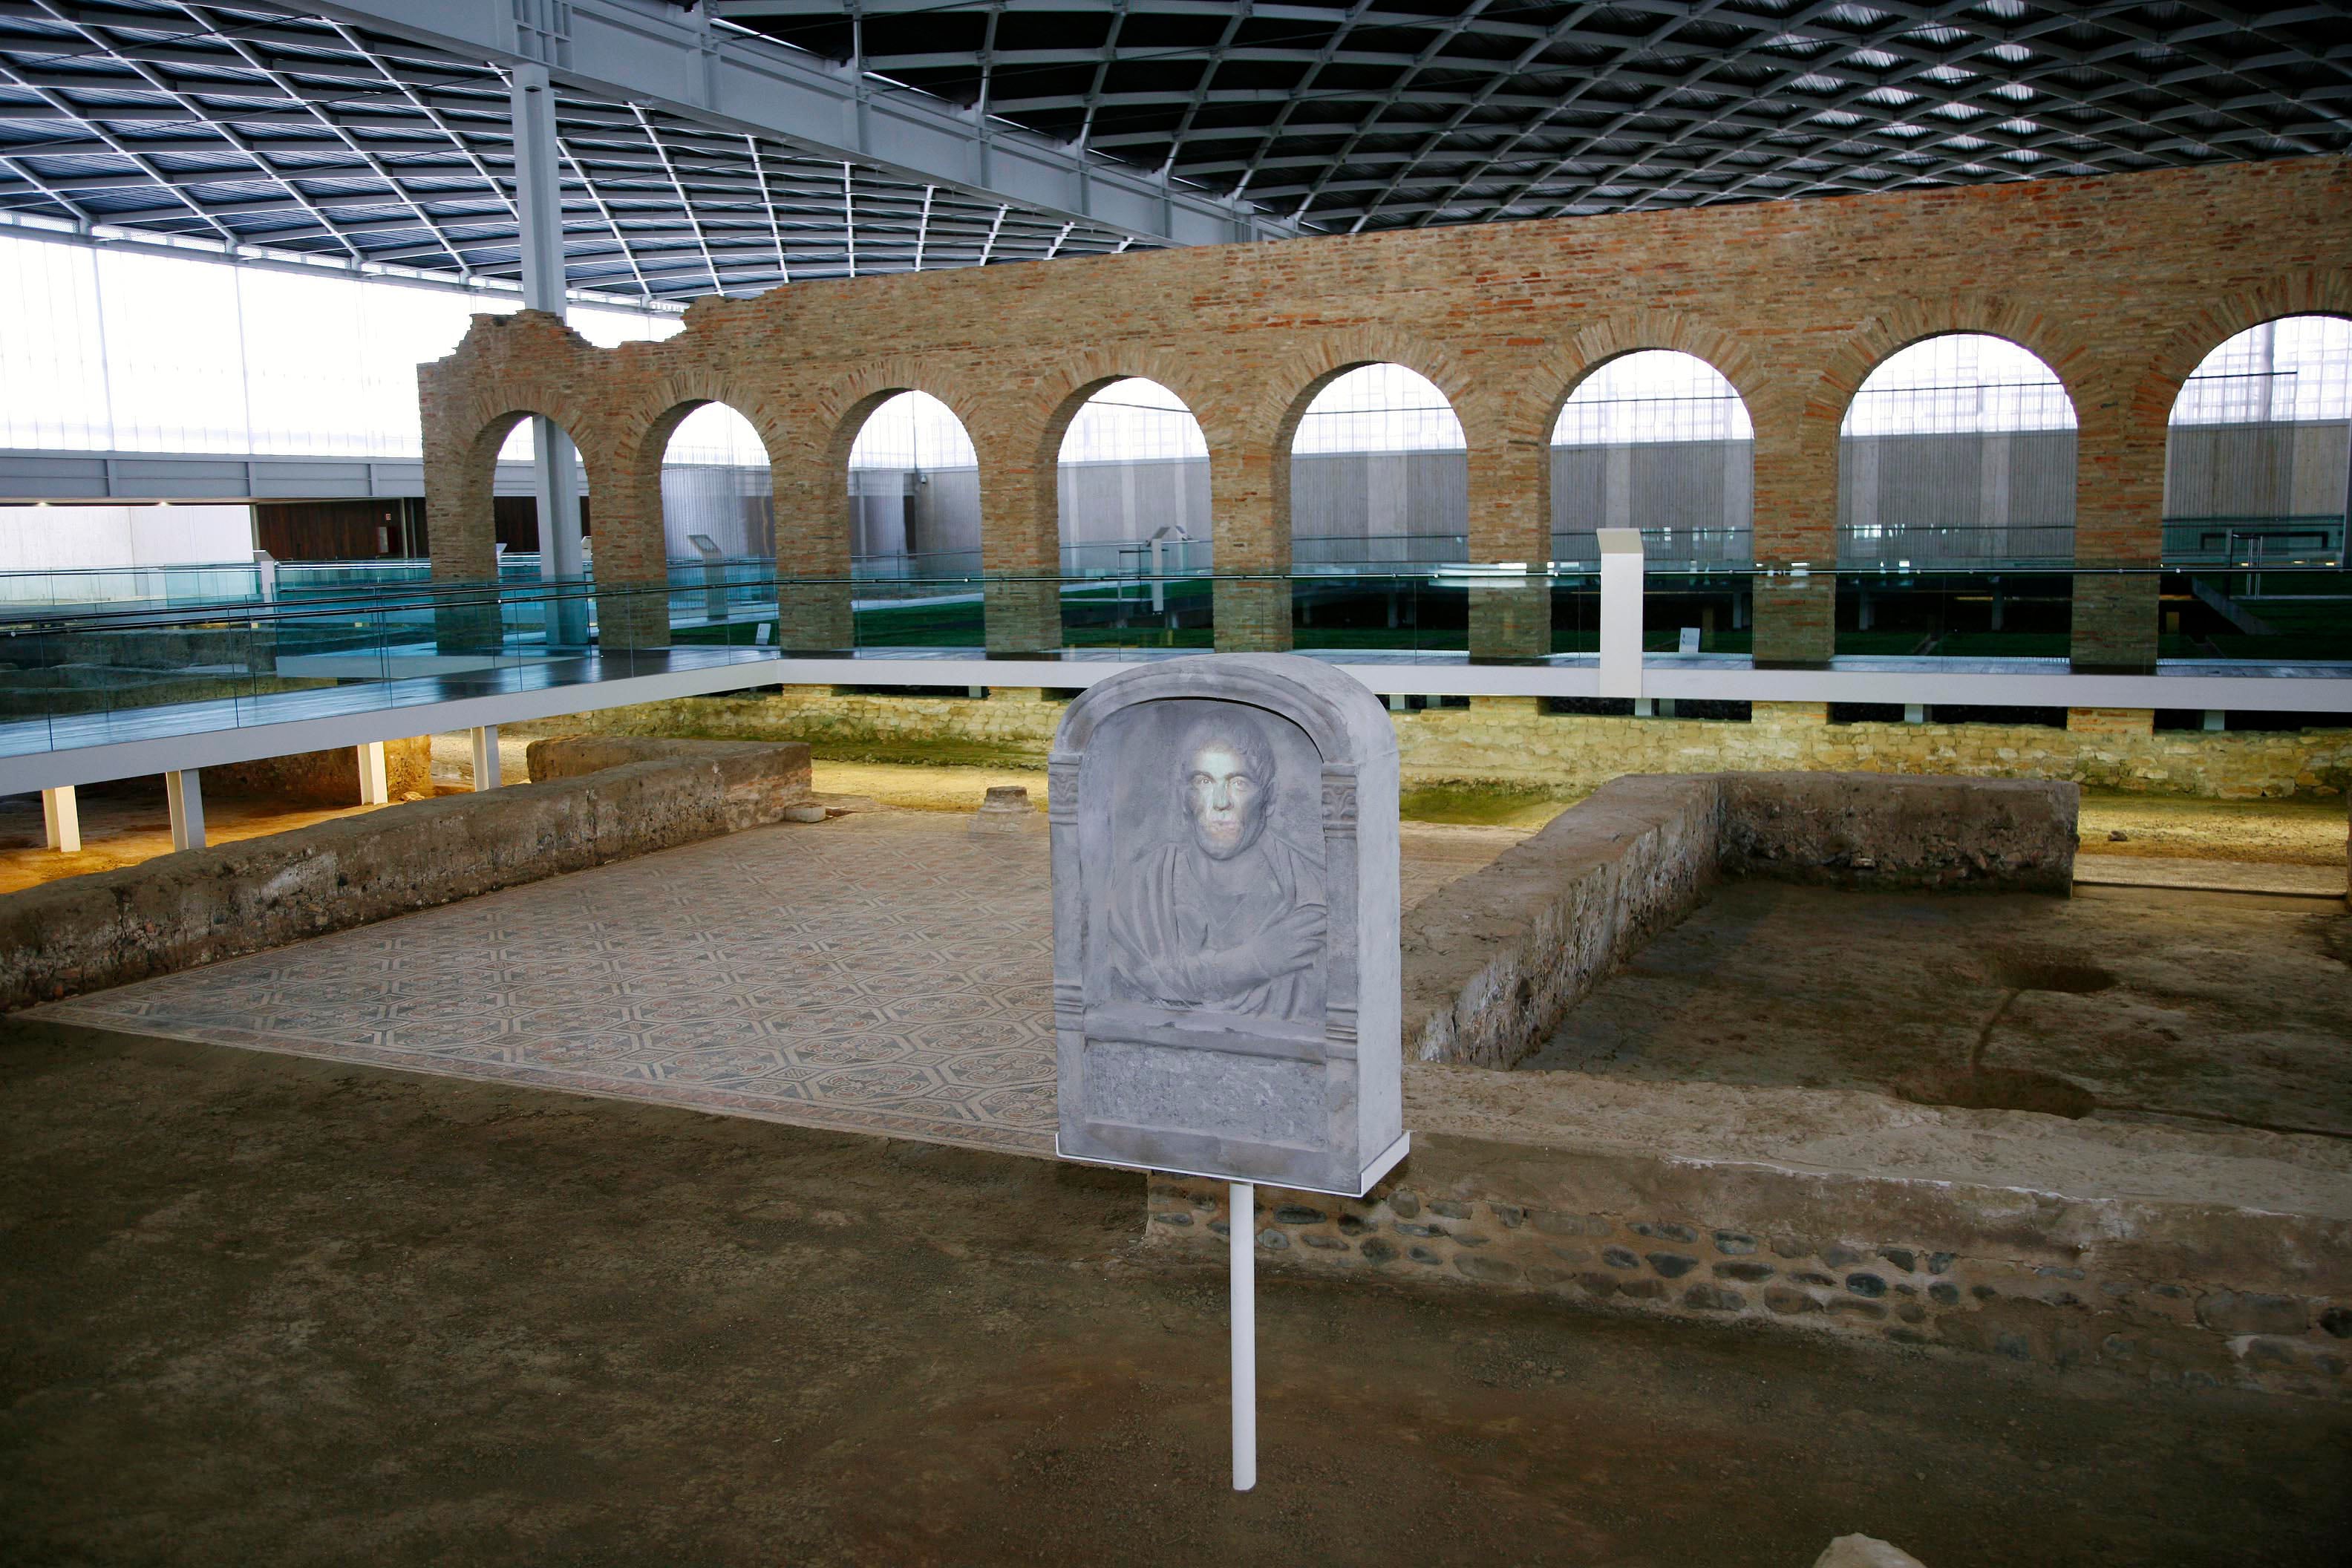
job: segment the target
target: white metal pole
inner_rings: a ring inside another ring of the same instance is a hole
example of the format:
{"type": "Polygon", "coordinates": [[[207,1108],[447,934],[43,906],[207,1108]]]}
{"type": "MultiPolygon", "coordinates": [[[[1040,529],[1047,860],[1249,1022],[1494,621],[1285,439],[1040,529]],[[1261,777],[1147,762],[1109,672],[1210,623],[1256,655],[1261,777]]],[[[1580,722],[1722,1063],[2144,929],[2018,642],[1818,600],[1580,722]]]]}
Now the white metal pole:
{"type": "Polygon", "coordinates": [[[477,726],[470,731],[474,775],[474,788],[478,791],[496,789],[501,786],[501,760],[497,725],[477,726]]]}
{"type": "Polygon", "coordinates": [[[1244,1493],[1254,1489],[1256,1478],[1256,1415],[1254,1269],[1255,1192],[1253,1183],[1233,1183],[1229,1184],[1230,1308],[1232,1327],[1231,1366],[1231,1408],[1234,1489],[1244,1493]]]}

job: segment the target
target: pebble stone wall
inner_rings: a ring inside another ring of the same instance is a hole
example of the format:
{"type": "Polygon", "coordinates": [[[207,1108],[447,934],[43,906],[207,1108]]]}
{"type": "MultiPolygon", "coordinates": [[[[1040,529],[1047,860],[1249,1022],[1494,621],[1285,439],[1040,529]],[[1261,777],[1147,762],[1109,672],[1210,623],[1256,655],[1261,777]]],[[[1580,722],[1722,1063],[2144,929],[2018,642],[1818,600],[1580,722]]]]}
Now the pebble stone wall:
{"type": "MultiPolygon", "coordinates": [[[[1950,1240],[1857,1242],[1820,1236],[1729,1227],[1697,1214],[1577,1212],[1429,1194],[1408,1181],[1383,1183],[1360,1201],[1260,1188],[1253,1224],[1262,1264],[1303,1272],[1380,1278],[1408,1285],[1484,1288],[1554,1299],[1580,1308],[1735,1321],[1990,1354],[2061,1369],[2093,1368],[2186,1388],[2256,1387],[2272,1393],[2352,1398],[2352,1299],[2236,1288],[2207,1279],[2156,1277],[2058,1245],[2012,1243],[1998,1257],[1934,1249],[1950,1240]]],[[[1156,1173],[1150,1178],[1147,1244],[1222,1255],[1231,1223],[1225,1184],[1156,1173]]]]}
{"type": "MultiPolygon", "coordinates": [[[[2226,798],[2336,797],[2352,785],[2352,729],[2270,732],[2154,731],[2147,711],[2074,710],[2066,728],[1980,724],[1829,723],[1824,704],[1755,704],[1750,722],[1546,714],[1533,699],[1475,699],[1469,709],[1433,709],[1394,715],[1407,784],[1464,782],[1582,795],[1622,774],[1774,770],[1860,771],[2072,781],[2093,788],[2226,798]]],[[[569,730],[748,740],[797,740],[829,748],[935,746],[968,746],[1044,761],[1063,708],[1061,702],[838,693],[826,687],[789,687],[773,695],[691,699],[604,710],[560,721],[569,730]]]]}
{"type": "MultiPolygon", "coordinates": [[[[543,312],[478,318],[453,355],[419,368],[430,547],[436,578],[479,581],[493,575],[490,484],[496,453],[516,420],[536,412],[558,421],[578,446],[595,500],[597,578],[608,591],[663,578],[659,465],[676,424],[702,402],[729,403],[759,431],[772,461],[778,568],[790,578],[846,579],[850,543],[845,458],[860,424],[881,401],[905,389],[939,395],[961,416],[979,454],[987,646],[1007,651],[1059,646],[1058,597],[1032,580],[1058,572],[1057,450],[1071,416],[1094,392],[1123,375],[1157,380],[1186,401],[1208,441],[1215,564],[1226,574],[1286,573],[1291,563],[1288,443],[1303,408],[1332,377],[1369,362],[1406,364],[1445,392],[1465,430],[1470,558],[1540,561],[1549,555],[1549,432],[1568,394],[1600,363],[1636,349],[1674,349],[1704,357],[1738,387],[1755,426],[1755,656],[1764,663],[1818,663],[1831,654],[1839,426],[1871,368],[1897,349],[1938,332],[1990,331],[2036,353],[2064,383],[2079,416],[2076,561],[2147,565],[2158,559],[2168,414],[2181,383],[2209,352],[2244,328],[2293,312],[2352,313],[2352,159],[2314,157],[2116,175],[1174,249],[1055,262],[795,282],[751,298],[698,300],[674,338],[599,350],[543,312]]],[[[2076,583],[2073,654],[2084,668],[2143,668],[2154,663],[2158,616],[2154,576],[2086,574],[2076,583]]],[[[1287,647],[1289,598],[1280,583],[1220,582],[1215,623],[1221,647],[1287,647]]],[[[1470,631],[1474,653],[1507,658],[1547,651],[1549,616],[1542,595],[1479,595],[1470,631]]],[[[846,584],[782,591],[783,647],[809,651],[851,646],[846,584]]],[[[645,625],[617,595],[604,614],[607,641],[663,635],[645,625]]]]}

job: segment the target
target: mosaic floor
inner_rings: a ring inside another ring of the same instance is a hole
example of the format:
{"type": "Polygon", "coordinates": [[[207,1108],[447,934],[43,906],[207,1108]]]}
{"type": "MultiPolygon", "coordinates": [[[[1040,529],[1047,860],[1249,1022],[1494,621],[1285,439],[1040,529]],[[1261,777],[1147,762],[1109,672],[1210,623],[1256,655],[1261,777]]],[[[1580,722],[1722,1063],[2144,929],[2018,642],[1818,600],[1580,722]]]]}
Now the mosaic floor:
{"type": "MultiPolygon", "coordinates": [[[[637,1100],[814,1126],[1031,1153],[1050,1153],[1056,1112],[1050,1010],[1051,904],[1045,835],[973,841],[962,816],[886,812],[741,833],[37,1009],[27,1016],[63,1023],[637,1100]]],[[[1484,863],[1517,836],[1491,830],[1423,829],[1407,834],[1404,903],[1484,863]]]]}

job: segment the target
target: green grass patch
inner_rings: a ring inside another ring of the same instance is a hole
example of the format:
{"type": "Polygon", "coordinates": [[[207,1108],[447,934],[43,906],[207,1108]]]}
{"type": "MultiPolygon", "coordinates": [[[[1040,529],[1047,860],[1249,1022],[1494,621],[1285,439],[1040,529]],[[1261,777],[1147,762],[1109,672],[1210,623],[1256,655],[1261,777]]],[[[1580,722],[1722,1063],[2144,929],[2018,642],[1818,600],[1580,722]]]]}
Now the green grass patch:
{"type": "Polygon", "coordinates": [[[1582,797],[1544,790],[1454,782],[1409,787],[1401,792],[1400,812],[1404,820],[1438,825],[1539,827],[1582,797]]]}

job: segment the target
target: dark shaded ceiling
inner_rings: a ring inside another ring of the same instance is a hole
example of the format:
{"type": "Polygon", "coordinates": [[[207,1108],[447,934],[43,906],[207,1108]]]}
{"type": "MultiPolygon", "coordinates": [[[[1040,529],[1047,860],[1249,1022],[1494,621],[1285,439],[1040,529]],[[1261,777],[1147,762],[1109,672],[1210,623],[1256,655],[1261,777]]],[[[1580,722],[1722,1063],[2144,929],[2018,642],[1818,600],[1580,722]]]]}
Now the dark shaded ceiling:
{"type": "Polygon", "coordinates": [[[1256,4],[1192,0],[716,0],[725,20],[1131,163],[1248,199],[1320,230],[1350,231],[2116,172],[2343,152],[2352,143],[2352,5],[2181,3],[2052,5],[2001,0],[1966,4],[1528,4],[1507,0],[1290,0],[1256,4]]]}

